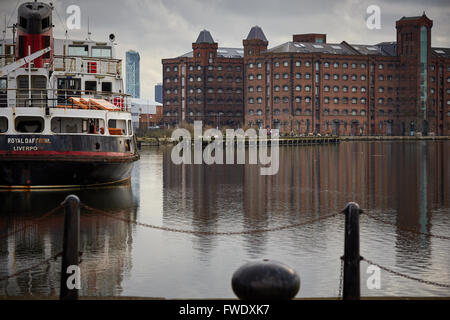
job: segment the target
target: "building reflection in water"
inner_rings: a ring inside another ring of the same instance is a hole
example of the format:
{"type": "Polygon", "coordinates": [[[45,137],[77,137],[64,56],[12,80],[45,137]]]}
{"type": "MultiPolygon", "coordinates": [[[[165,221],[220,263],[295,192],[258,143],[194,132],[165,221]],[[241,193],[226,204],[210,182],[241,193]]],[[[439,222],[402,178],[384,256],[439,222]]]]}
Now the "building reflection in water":
{"type": "MultiPolygon", "coordinates": [[[[299,222],[341,211],[348,201],[358,202],[366,211],[392,222],[397,226],[395,247],[398,263],[419,259],[422,266],[431,255],[429,241],[425,236],[411,234],[401,229],[408,228],[430,233],[433,210],[440,208],[449,208],[449,165],[450,151],[449,142],[343,142],[339,145],[288,147],[280,147],[280,168],[278,174],[273,176],[260,176],[258,165],[174,165],[170,159],[170,149],[165,150],[163,162],[164,207],[164,221],[169,225],[190,226],[193,230],[210,231],[235,231],[265,228],[299,222]]],[[[267,245],[267,233],[245,235],[250,256],[257,258],[267,245]]],[[[204,254],[213,249],[218,238],[196,236],[194,246],[204,254]]],[[[384,224],[373,224],[374,228],[379,228],[378,236],[383,237],[384,224]]]]}
{"type": "MultiPolygon", "coordinates": [[[[122,279],[129,273],[131,266],[132,229],[131,225],[96,214],[82,209],[80,225],[80,249],[83,253],[82,262],[80,266],[82,285],[81,295],[87,296],[100,295],[120,295],[122,279]]],[[[0,235],[6,234],[21,227],[55,207],[64,200],[68,194],[76,194],[82,202],[91,207],[111,212],[123,211],[119,213],[130,219],[136,219],[136,210],[131,185],[125,185],[116,187],[66,192],[0,192],[0,235]]],[[[0,245],[0,277],[22,270],[39,263],[62,250],[62,242],[64,218],[63,209],[40,223],[1,240],[0,245]]],[[[14,296],[33,295],[43,296],[52,295],[59,295],[60,259],[29,272],[0,283],[0,295],[10,295],[14,296]]]]}
{"type": "MultiPolygon", "coordinates": [[[[392,223],[392,227],[361,216],[361,253],[379,263],[400,270],[404,265],[417,271],[427,267],[428,274],[448,275],[448,242],[404,231],[408,229],[447,235],[450,209],[450,142],[408,142],[342,142],[338,145],[280,147],[280,169],[276,176],[261,176],[257,165],[173,165],[168,147],[148,151],[137,165],[129,186],[76,192],[82,201],[90,206],[136,219],[139,211],[139,220],[173,228],[212,232],[241,231],[289,225],[340,212],[348,201],[356,201],[367,212],[392,223]]],[[[278,257],[284,262],[294,264],[302,272],[304,293],[331,296],[329,289],[338,284],[335,278],[339,276],[339,259],[343,251],[343,219],[335,218],[303,227],[271,233],[256,233],[230,237],[198,235],[145,230],[135,236],[140,245],[134,244],[134,261],[132,254],[134,226],[83,210],[81,222],[82,278],[82,295],[98,295],[113,296],[127,293],[152,295],[148,290],[158,283],[157,296],[180,296],[174,291],[186,292],[196,286],[199,296],[207,297],[213,289],[215,296],[232,295],[228,282],[223,278],[246,259],[259,259],[267,255],[278,257]],[[175,283],[163,279],[169,271],[178,271],[175,283]],[[161,245],[149,253],[148,243],[161,245]],[[133,261],[137,270],[130,277],[133,261]],[[172,263],[179,256],[182,265],[172,263]],[[193,279],[185,279],[185,273],[192,275],[193,279]],[[334,273],[327,279],[322,275],[334,273]],[[130,288],[130,284],[142,289],[130,288]]],[[[0,241],[0,278],[40,262],[60,251],[62,246],[63,216],[61,212],[35,226],[0,241]]],[[[10,232],[58,205],[70,192],[43,192],[15,193],[0,193],[0,235],[10,232]]],[[[60,261],[0,283],[0,295],[58,295],[60,261]]],[[[428,293],[431,291],[416,291],[417,283],[407,283],[408,292],[428,293]]],[[[394,289],[388,293],[405,292],[394,289]]]]}

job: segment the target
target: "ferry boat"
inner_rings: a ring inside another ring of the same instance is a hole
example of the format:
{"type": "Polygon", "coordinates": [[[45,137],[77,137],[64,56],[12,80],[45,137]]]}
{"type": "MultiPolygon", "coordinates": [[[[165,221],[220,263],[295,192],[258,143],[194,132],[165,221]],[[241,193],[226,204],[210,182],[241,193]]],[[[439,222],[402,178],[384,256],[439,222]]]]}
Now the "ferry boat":
{"type": "Polygon", "coordinates": [[[112,33],[106,42],[87,40],[77,41],[53,38],[52,5],[39,2],[27,2],[20,5],[12,39],[0,41],[0,189],[33,189],[78,188],[108,185],[126,182],[130,179],[133,163],[139,159],[130,110],[131,97],[124,93],[121,59],[115,59],[115,38],[112,33]]]}

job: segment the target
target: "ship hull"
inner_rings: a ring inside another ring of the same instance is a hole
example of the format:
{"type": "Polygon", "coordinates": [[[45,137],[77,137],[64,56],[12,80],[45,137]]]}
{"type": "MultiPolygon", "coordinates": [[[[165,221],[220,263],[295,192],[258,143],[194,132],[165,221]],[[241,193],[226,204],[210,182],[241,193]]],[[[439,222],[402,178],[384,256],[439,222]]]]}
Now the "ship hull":
{"type": "Polygon", "coordinates": [[[11,136],[0,136],[0,188],[12,190],[29,189],[44,189],[81,188],[101,186],[124,183],[129,180],[134,163],[139,157],[133,137],[122,137],[78,135],[44,136],[11,136]]]}

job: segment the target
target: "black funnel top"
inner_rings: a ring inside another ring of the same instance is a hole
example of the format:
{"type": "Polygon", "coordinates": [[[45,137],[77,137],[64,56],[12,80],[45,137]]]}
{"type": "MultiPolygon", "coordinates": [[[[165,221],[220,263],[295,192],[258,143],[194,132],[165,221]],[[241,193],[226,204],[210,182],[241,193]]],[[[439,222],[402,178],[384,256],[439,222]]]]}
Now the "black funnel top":
{"type": "Polygon", "coordinates": [[[26,33],[33,34],[39,34],[47,31],[52,28],[52,7],[47,4],[39,2],[26,2],[19,6],[18,13],[18,25],[19,29],[26,33]]]}

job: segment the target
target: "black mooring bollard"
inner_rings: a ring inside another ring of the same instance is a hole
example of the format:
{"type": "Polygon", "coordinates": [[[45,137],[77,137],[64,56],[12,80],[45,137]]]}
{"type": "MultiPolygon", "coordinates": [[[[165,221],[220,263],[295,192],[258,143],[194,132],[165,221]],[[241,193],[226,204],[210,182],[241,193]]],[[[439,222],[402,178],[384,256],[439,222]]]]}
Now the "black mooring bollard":
{"type": "Polygon", "coordinates": [[[360,258],[359,216],[362,211],[357,203],[353,202],[349,202],[341,213],[345,213],[345,238],[344,253],[343,260],[344,258],[343,292],[343,300],[360,300],[360,264],[361,256],[360,258]]]}
{"type": "Polygon", "coordinates": [[[68,268],[72,266],[78,266],[79,262],[79,239],[80,217],[80,201],[78,197],[74,195],[68,195],[63,203],[65,210],[64,234],[63,243],[63,252],[61,268],[60,299],[61,300],[78,300],[78,288],[69,288],[67,281],[69,277],[73,277],[78,271],[70,270],[68,274],[68,268]]]}
{"type": "Polygon", "coordinates": [[[237,297],[244,300],[288,300],[294,298],[300,287],[300,278],[295,270],[286,265],[276,261],[265,259],[260,262],[250,262],[245,264],[235,271],[232,277],[232,288],[237,297]]]}

